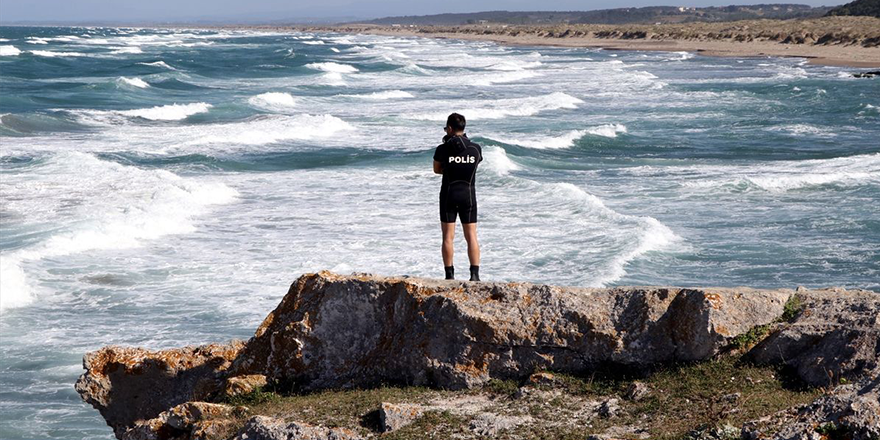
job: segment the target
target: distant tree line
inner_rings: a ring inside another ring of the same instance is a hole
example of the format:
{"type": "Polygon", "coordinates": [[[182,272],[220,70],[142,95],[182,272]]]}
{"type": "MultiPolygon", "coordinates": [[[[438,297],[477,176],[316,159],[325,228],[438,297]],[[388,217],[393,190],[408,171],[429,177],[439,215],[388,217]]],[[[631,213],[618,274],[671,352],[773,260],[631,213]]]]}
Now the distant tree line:
{"type": "Polygon", "coordinates": [[[857,0],[833,9],[826,14],[829,16],[871,16],[880,18],[880,0],[857,0]]]}

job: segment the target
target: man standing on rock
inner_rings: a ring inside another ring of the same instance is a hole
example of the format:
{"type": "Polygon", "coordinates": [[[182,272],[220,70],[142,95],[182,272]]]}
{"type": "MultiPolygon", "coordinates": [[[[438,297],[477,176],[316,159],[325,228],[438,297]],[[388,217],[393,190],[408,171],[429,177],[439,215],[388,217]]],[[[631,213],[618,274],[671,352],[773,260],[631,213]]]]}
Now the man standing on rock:
{"type": "Polygon", "coordinates": [[[440,194],[440,216],[442,236],[442,254],[446,279],[454,279],[453,255],[454,251],[454,231],[456,216],[460,217],[465,238],[467,242],[470,265],[470,281],[479,281],[480,250],[477,235],[477,205],[475,189],[475,176],[478,164],[482,161],[481,146],[470,141],[464,131],[466,124],[465,117],[453,112],[448,118],[444,129],[447,133],[443,139],[444,143],[437,147],[433,157],[433,169],[435,173],[443,175],[440,194]]]}

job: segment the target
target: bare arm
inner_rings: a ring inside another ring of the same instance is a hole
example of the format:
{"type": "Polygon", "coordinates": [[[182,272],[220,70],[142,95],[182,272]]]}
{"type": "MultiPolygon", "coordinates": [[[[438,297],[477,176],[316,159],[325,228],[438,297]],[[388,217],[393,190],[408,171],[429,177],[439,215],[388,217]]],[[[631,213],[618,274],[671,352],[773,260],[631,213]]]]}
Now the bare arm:
{"type": "Polygon", "coordinates": [[[442,164],[438,161],[434,160],[433,163],[433,170],[435,174],[441,174],[443,173],[442,164]]]}

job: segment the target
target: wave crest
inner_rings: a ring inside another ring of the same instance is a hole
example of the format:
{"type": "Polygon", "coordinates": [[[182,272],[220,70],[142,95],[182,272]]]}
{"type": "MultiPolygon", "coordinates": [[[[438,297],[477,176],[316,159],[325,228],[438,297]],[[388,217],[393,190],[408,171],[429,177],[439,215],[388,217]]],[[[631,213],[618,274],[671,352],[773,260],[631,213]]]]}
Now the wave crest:
{"type": "Polygon", "coordinates": [[[355,73],[359,71],[356,67],[350,65],[337,63],[333,62],[322,62],[320,63],[310,63],[305,65],[306,68],[332,73],[355,73]]]}
{"type": "Polygon", "coordinates": [[[22,51],[15,47],[16,46],[8,45],[3,45],[1,46],[0,47],[0,56],[15,56],[20,55],[22,51]]]}
{"type": "Polygon", "coordinates": [[[413,98],[415,96],[408,92],[399,90],[391,90],[387,91],[383,91],[366,94],[348,94],[338,95],[336,96],[366,100],[379,100],[398,99],[413,98]]]}
{"type": "Polygon", "coordinates": [[[150,120],[159,121],[165,121],[182,120],[192,115],[208,112],[212,105],[200,101],[199,103],[163,105],[150,108],[121,111],[118,113],[130,117],[137,117],[150,120]]]}
{"type": "Polygon", "coordinates": [[[139,78],[118,77],[117,84],[130,86],[138,88],[146,88],[150,87],[149,83],[139,78]]]}
{"type": "Polygon", "coordinates": [[[270,110],[287,110],[296,105],[296,99],[291,94],[282,92],[269,92],[251,97],[248,101],[253,106],[270,110]]]}

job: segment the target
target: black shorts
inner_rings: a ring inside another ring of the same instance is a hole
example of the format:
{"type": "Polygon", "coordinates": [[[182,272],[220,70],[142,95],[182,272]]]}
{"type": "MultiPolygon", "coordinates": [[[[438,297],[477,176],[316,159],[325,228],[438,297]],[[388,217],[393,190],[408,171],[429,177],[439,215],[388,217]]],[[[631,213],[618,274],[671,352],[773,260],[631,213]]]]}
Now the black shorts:
{"type": "Polygon", "coordinates": [[[453,183],[447,188],[441,189],[440,196],[440,221],[446,223],[454,223],[457,215],[461,218],[461,223],[477,223],[477,204],[475,194],[475,188],[470,185],[458,183],[453,183]]]}

